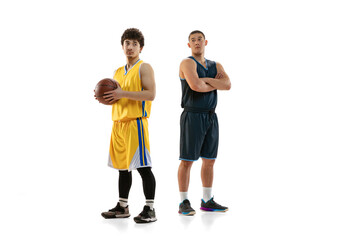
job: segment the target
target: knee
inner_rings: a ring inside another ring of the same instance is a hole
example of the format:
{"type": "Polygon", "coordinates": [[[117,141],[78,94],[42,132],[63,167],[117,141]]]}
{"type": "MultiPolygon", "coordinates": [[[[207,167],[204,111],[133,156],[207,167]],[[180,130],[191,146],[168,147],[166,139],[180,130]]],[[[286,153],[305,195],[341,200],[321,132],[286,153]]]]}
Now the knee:
{"type": "Polygon", "coordinates": [[[208,168],[213,168],[214,164],[215,164],[215,160],[205,159],[203,159],[203,165],[201,166],[208,168]]]}
{"type": "Polygon", "coordinates": [[[182,168],[189,169],[192,167],[193,162],[189,161],[186,161],[182,160],[180,165],[182,168]]]}
{"type": "Polygon", "coordinates": [[[152,172],[151,167],[146,167],[144,168],[138,168],[137,170],[143,179],[144,178],[153,177],[153,173],[152,172]]]}
{"type": "Polygon", "coordinates": [[[123,170],[119,170],[119,176],[122,178],[131,178],[132,176],[132,172],[131,171],[123,170]]]}

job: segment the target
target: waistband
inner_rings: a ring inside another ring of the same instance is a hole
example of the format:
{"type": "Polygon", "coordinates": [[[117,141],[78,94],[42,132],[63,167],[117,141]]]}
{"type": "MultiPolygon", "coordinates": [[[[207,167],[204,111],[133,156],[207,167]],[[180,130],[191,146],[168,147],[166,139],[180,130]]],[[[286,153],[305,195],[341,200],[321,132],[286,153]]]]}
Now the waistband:
{"type": "Polygon", "coordinates": [[[149,118],[147,117],[140,117],[136,118],[128,118],[121,120],[116,120],[112,122],[116,122],[120,123],[123,122],[121,123],[137,120],[143,120],[149,118]]]}
{"type": "Polygon", "coordinates": [[[188,107],[184,107],[184,111],[188,112],[203,113],[208,113],[212,114],[215,113],[215,108],[211,109],[204,109],[198,108],[188,107]]]}

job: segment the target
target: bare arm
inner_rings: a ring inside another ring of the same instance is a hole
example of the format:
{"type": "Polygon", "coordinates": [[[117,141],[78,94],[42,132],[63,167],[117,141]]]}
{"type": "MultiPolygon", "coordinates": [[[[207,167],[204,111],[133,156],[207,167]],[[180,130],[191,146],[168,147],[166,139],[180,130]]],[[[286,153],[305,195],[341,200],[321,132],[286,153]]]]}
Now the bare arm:
{"type": "Polygon", "coordinates": [[[231,84],[230,80],[223,67],[220,63],[217,63],[216,65],[218,74],[217,75],[215,78],[208,78],[204,79],[206,83],[210,84],[213,87],[219,90],[230,90],[231,86],[231,84]]]}
{"type": "Polygon", "coordinates": [[[209,92],[215,90],[215,88],[205,82],[209,78],[199,78],[196,69],[196,64],[193,60],[189,59],[186,59],[181,62],[180,67],[180,76],[186,79],[186,80],[190,87],[193,91],[202,92],[209,92]]]}
{"type": "Polygon", "coordinates": [[[121,98],[126,98],[137,101],[153,101],[155,97],[156,93],[156,88],[155,83],[154,72],[150,64],[146,63],[142,63],[141,68],[140,66],[141,82],[143,90],[144,91],[126,91],[122,90],[118,83],[118,89],[104,93],[104,94],[108,94],[103,98],[108,101],[110,102],[108,103],[113,103],[117,101],[121,98]]]}

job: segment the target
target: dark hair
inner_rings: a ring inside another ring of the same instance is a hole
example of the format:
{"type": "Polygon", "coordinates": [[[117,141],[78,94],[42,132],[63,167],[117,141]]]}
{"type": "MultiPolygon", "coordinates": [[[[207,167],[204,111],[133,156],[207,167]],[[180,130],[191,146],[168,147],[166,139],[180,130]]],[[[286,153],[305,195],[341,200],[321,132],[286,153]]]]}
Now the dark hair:
{"type": "Polygon", "coordinates": [[[188,40],[190,40],[190,36],[193,34],[199,33],[203,35],[203,36],[205,40],[205,36],[204,33],[198,30],[196,30],[192,31],[189,35],[188,40]]]}
{"type": "Polygon", "coordinates": [[[142,33],[139,29],[134,28],[130,28],[125,30],[121,38],[121,45],[123,45],[123,44],[126,39],[131,40],[137,40],[139,43],[141,48],[142,47],[144,46],[144,37],[142,33]]]}

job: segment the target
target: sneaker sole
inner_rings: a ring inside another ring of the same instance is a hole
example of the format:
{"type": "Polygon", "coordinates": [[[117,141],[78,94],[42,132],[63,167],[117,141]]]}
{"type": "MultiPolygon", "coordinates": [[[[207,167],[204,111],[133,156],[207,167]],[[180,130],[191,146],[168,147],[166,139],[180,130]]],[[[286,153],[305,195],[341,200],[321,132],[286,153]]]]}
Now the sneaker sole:
{"type": "Polygon", "coordinates": [[[157,219],[156,218],[146,219],[138,219],[134,218],[134,220],[135,222],[140,224],[149,223],[157,221],[157,219]]]}
{"type": "Polygon", "coordinates": [[[195,211],[187,212],[181,212],[179,211],[178,213],[185,216],[192,216],[196,214],[196,212],[195,211]]]}
{"type": "Polygon", "coordinates": [[[126,215],[107,215],[103,213],[100,215],[106,219],[121,218],[126,218],[130,217],[130,214],[126,215]]]}
{"type": "Polygon", "coordinates": [[[227,209],[218,209],[206,208],[203,207],[199,208],[203,211],[214,212],[225,212],[229,210],[227,209]]]}

